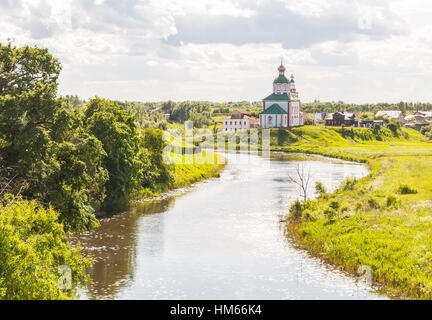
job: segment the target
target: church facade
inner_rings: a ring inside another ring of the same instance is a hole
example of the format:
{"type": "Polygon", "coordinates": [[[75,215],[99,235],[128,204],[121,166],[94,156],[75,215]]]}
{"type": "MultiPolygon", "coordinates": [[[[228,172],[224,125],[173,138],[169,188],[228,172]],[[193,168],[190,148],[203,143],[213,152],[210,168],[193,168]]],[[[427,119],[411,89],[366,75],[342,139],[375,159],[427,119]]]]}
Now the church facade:
{"type": "Polygon", "coordinates": [[[286,68],[281,64],[278,69],[280,75],[273,81],[273,93],[267,97],[263,99],[263,111],[260,115],[260,126],[268,128],[286,128],[304,125],[303,115],[301,112],[301,104],[295,85],[294,76],[292,75],[289,81],[285,75],[286,68]]]}

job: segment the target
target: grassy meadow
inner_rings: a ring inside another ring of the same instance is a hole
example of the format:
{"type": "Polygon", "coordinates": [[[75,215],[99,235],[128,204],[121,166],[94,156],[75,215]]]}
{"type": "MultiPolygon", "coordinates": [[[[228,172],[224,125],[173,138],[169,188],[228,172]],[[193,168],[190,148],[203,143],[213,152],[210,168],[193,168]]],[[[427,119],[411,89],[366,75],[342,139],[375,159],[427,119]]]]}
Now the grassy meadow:
{"type": "Polygon", "coordinates": [[[371,171],[369,175],[359,180],[348,179],[331,195],[324,190],[317,190],[317,199],[296,203],[291,207],[286,228],[288,237],[292,238],[299,246],[343,270],[356,274],[360,266],[371,267],[373,280],[390,296],[401,298],[432,299],[432,144],[416,131],[409,129],[399,130],[396,135],[385,128],[376,133],[371,129],[349,129],[307,126],[300,128],[295,128],[284,134],[278,130],[272,131],[272,149],[280,151],[313,153],[366,163],[371,171]]]}

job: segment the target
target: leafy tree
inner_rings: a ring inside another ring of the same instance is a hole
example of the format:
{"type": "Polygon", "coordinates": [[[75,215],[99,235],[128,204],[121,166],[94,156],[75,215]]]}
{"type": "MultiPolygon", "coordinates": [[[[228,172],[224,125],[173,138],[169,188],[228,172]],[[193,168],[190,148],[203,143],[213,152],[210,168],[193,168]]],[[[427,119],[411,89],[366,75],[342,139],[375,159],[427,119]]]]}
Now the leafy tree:
{"type": "Polygon", "coordinates": [[[49,85],[56,85],[61,69],[60,62],[49,54],[47,49],[34,48],[27,46],[21,48],[17,48],[10,43],[5,46],[0,43],[0,95],[9,95],[19,94],[33,88],[42,83],[49,85]]]}
{"type": "Polygon", "coordinates": [[[168,101],[163,103],[162,105],[162,109],[163,111],[168,113],[172,112],[172,111],[174,108],[176,104],[172,101],[170,100],[168,101]]]}
{"type": "Polygon", "coordinates": [[[125,111],[120,109],[118,103],[96,97],[90,101],[85,112],[85,122],[89,132],[101,141],[105,154],[103,161],[104,168],[108,171],[109,179],[105,184],[106,190],[106,197],[102,206],[106,212],[116,212],[127,207],[131,196],[133,192],[140,184],[139,178],[140,172],[142,172],[143,164],[139,157],[139,138],[137,128],[135,122],[135,118],[125,111]]]}
{"type": "MultiPolygon", "coordinates": [[[[161,130],[147,129],[143,131],[141,139],[142,153],[146,154],[150,163],[150,167],[141,173],[141,183],[143,188],[150,188],[159,185],[168,185],[172,183],[173,179],[170,166],[163,161],[163,150],[165,146],[163,139],[163,133],[161,130]]],[[[146,163],[143,159],[142,163],[146,163]]]]}
{"type": "Polygon", "coordinates": [[[58,220],[58,214],[51,208],[46,209],[34,201],[29,202],[18,198],[8,197],[5,205],[0,204],[0,300],[25,300],[70,299],[74,297],[76,286],[88,280],[85,269],[89,267],[91,261],[82,256],[79,248],[72,249],[66,238],[63,227],[58,220]],[[58,268],[63,265],[70,267],[71,273],[71,285],[70,290],[62,291],[59,282],[61,275],[58,268]]]}
{"type": "Polygon", "coordinates": [[[379,134],[380,129],[381,131],[381,126],[377,123],[375,123],[373,127],[373,130],[374,134],[377,134],[375,135],[379,134]]]}
{"type": "Polygon", "coordinates": [[[5,46],[0,44],[0,139],[0,167],[13,168],[7,173],[21,183],[14,186],[14,193],[20,190],[23,196],[37,200],[48,205],[50,203],[61,212],[60,220],[64,222],[67,229],[72,228],[78,230],[91,229],[96,223],[93,213],[96,205],[103,197],[103,182],[107,174],[101,166],[102,145],[95,138],[80,130],[81,118],[66,100],[57,98],[57,81],[61,68],[60,63],[44,49],[26,47],[17,48],[9,44],[5,46]]]}
{"type": "Polygon", "coordinates": [[[402,100],[399,104],[399,110],[403,112],[402,113],[404,116],[406,113],[406,105],[402,100]]]}
{"type": "Polygon", "coordinates": [[[400,123],[398,121],[392,120],[391,120],[388,125],[388,130],[389,128],[396,137],[398,134],[398,130],[400,127],[400,123]]]}

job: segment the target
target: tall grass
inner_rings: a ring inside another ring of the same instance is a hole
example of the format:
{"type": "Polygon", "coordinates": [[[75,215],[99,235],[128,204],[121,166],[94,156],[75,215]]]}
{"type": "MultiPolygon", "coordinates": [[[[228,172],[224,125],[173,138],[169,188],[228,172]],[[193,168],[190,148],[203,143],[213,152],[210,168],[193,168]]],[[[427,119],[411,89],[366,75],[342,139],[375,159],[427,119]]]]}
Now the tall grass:
{"type": "Polygon", "coordinates": [[[345,159],[366,162],[372,172],[368,176],[358,180],[346,180],[335,192],[301,204],[294,203],[286,227],[287,235],[313,254],[342,269],[355,274],[360,266],[365,265],[371,267],[373,280],[385,287],[388,295],[420,299],[432,299],[432,144],[425,142],[423,137],[417,132],[410,130],[399,131],[397,136],[382,129],[375,135],[367,129],[355,129],[344,136],[339,128],[304,127],[291,130],[297,135],[301,132],[301,140],[286,146],[273,146],[275,150],[315,153],[345,159]]]}

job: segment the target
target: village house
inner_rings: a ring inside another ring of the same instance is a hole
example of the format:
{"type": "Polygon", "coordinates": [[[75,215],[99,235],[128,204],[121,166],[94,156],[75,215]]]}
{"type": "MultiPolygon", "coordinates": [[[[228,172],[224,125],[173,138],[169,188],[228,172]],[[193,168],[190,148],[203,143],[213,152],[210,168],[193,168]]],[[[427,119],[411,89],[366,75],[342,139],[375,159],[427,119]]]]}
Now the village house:
{"type": "Polygon", "coordinates": [[[378,111],[375,116],[375,118],[380,118],[378,117],[384,118],[390,120],[395,120],[403,124],[405,123],[404,116],[402,111],[393,110],[391,111],[378,111]]]}
{"type": "Polygon", "coordinates": [[[430,111],[418,111],[414,113],[414,116],[421,116],[425,118],[425,120],[430,121],[432,121],[432,112],[430,111]]]}
{"type": "Polygon", "coordinates": [[[260,123],[261,127],[273,128],[290,127],[300,126],[304,124],[304,118],[301,112],[301,103],[297,92],[293,74],[289,81],[285,75],[286,68],[281,64],[278,69],[280,75],[273,81],[273,93],[267,97],[263,99],[263,111],[260,115],[260,123]]]}
{"type": "Polygon", "coordinates": [[[356,113],[352,113],[336,112],[337,113],[332,113],[328,115],[325,119],[325,126],[341,126],[343,125],[348,126],[352,126],[357,127],[359,123],[358,118],[356,113]]]}
{"type": "Polygon", "coordinates": [[[409,115],[405,116],[404,119],[405,123],[406,123],[416,120],[422,121],[426,121],[426,120],[425,116],[419,113],[415,113],[417,114],[409,115]]]}
{"type": "Polygon", "coordinates": [[[234,110],[231,115],[223,120],[223,132],[232,131],[238,131],[253,128],[259,128],[259,119],[251,116],[249,112],[242,110],[234,110]]]}
{"type": "Polygon", "coordinates": [[[327,114],[325,112],[321,112],[319,113],[315,113],[314,115],[313,124],[316,125],[320,125],[325,122],[325,119],[327,114]]]}
{"type": "Polygon", "coordinates": [[[422,128],[429,125],[430,123],[429,121],[423,120],[414,119],[404,124],[404,127],[408,128],[412,128],[417,130],[420,131],[421,129],[422,128]]]}
{"type": "Polygon", "coordinates": [[[430,123],[430,117],[426,117],[432,115],[428,112],[417,112],[412,115],[409,115],[404,118],[405,123],[404,127],[408,128],[412,128],[417,130],[421,130],[421,128],[422,128],[429,125],[430,123]]]}

